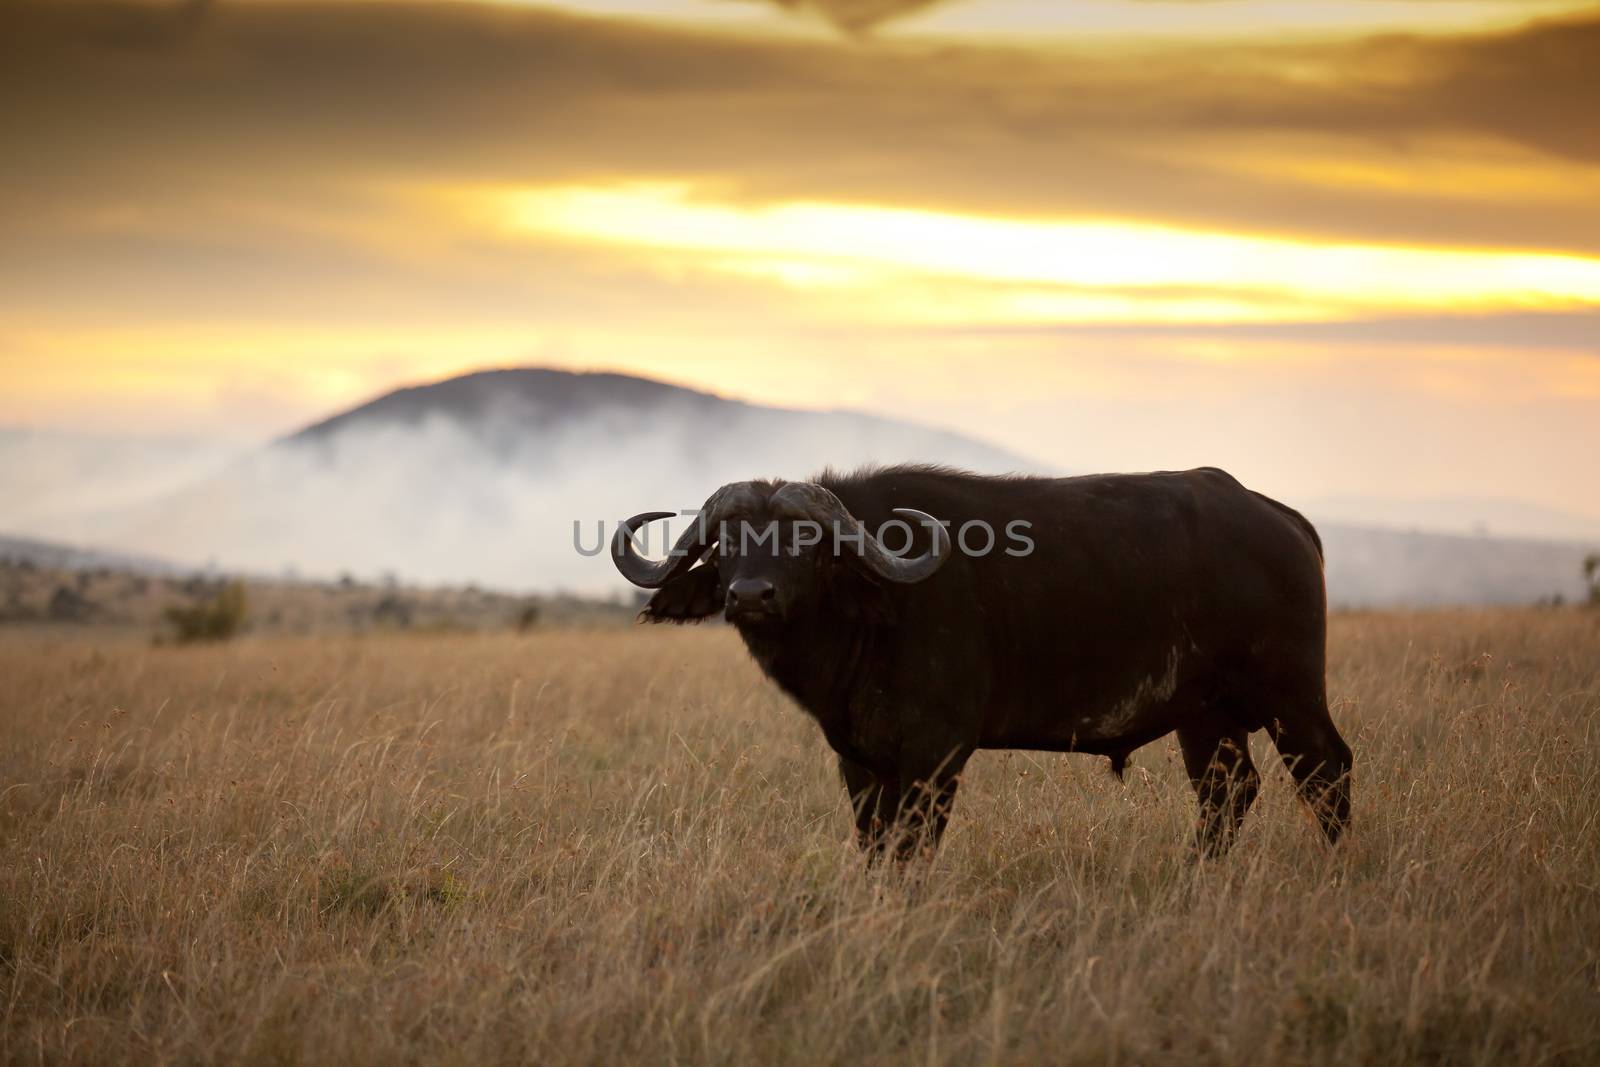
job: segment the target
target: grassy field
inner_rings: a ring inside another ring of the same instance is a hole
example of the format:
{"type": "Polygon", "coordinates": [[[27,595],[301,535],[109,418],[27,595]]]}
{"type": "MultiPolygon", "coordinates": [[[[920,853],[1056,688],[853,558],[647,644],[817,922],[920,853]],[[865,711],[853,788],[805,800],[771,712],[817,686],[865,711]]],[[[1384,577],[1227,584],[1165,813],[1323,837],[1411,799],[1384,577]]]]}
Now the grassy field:
{"type": "Polygon", "coordinates": [[[1268,782],[1234,853],[1218,863],[1189,858],[1193,799],[1171,740],[1141,750],[1122,785],[1094,758],[982,753],[973,761],[943,853],[913,878],[866,871],[854,852],[846,803],[821,734],[762,679],[729,631],[717,628],[257,639],[185,649],[9,630],[0,640],[0,1041],[6,1062],[288,1062],[1099,1063],[1593,1063],[1600,1059],[1600,611],[1338,616],[1332,632],[1330,692],[1357,761],[1355,830],[1336,851],[1323,846],[1266,744],[1255,754],[1268,782]]]}
{"type": "MultiPolygon", "coordinates": [[[[526,630],[536,625],[581,626],[627,625],[640,605],[621,600],[606,601],[566,595],[517,595],[475,587],[422,587],[391,582],[360,582],[348,576],[335,581],[241,578],[245,608],[239,620],[243,632],[252,636],[304,636],[421,630],[432,633],[526,630]]],[[[101,640],[109,631],[172,638],[176,635],[167,613],[213,603],[232,578],[191,574],[158,575],[110,568],[72,569],[4,556],[5,538],[0,537],[0,635],[14,634],[18,627],[97,631],[83,636],[101,640]]]]}

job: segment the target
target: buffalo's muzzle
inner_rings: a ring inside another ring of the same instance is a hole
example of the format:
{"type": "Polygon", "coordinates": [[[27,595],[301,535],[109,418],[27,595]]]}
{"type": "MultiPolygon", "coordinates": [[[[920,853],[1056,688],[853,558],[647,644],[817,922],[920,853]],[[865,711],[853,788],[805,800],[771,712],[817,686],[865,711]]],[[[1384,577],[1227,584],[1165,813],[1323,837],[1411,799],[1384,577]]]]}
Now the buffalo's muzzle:
{"type": "Polygon", "coordinates": [[[725,617],[730,621],[740,618],[767,617],[778,614],[777,592],[773,583],[767,579],[755,578],[743,578],[732,581],[728,586],[725,607],[725,617]]]}

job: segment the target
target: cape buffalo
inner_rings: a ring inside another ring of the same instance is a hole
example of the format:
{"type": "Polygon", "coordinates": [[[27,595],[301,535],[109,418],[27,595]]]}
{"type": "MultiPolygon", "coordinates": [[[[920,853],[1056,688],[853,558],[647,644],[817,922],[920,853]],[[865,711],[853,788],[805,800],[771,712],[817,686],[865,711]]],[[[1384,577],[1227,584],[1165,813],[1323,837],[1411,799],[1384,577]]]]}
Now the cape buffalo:
{"type": "Polygon", "coordinates": [[[1300,513],[1251,490],[1220,469],[1064,478],[988,477],[925,465],[820,475],[814,482],[747,481],[719,488],[662,562],[645,559],[632,544],[637,529],[672,513],[645,513],[622,523],[612,543],[613,562],[630,582],[655,591],[640,617],[647,621],[683,623],[724,613],[764,671],[818,722],[834,750],[856,808],[858,839],[874,855],[891,846],[902,859],[941,837],[966,759],[980,747],[1082,752],[1108,755],[1119,775],[1128,753],[1175,730],[1200,804],[1199,846],[1210,855],[1226,849],[1259,788],[1247,743],[1250,732],[1267,729],[1330,842],[1337,840],[1349,816],[1351,753],[1331,719],[1325,696],[1325,597],[1321,539],[1300,513]]]}

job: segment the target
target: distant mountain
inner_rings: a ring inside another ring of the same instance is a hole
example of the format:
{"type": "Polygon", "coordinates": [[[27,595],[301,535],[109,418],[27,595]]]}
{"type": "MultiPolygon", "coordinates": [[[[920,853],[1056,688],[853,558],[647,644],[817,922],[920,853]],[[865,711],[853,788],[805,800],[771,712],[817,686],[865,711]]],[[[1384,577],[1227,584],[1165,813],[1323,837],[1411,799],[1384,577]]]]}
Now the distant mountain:
{"type": "Polygon", "coordinates": [[[781,465],[786,471],[819,469],[828,463],[915,460],[949,462],[994,472],[1035,469],[1037,463],[969,437],[911,423],[847,411],[816,411],[757,405],[642,377],[600,372],[574,372],[544,368],[515,368],[479,372],[428,384],[399,389],[314,424],[282,440],[282,446],[330,448],[351,434],[402,429],[423,432],[443,424],[452,425],[500,459],[527,459],[529,442],[571,435],[587,438],[597,425],[616,440],[634,439],[666,422],[690,430],[689,451],[699,457],[711,451],[709,445],[737,434],[740,451],[781,465]],[[804,440],[804,450],[785,447],[804,440]],[[819,447],[824,459],[809,458],[819,447]]]}
{"type": "Polygon", "coordinates": [[[977,440],[925,426],[846,411],[808,411],[756,405],[642,378],[530,368],[488,371],[391,392],[292,434],[184,491],[108,517],[102,528],[116,533],[96,540],[269,573],[291,567],[309,574],[392,572],[406,579],[429,582],[474,581],[508,588],[608,592],[622,584],[607,560],[578,552],[574,539],[590,545],[618,519],[644,510],[696,510],[711,490],[728,481],[754,477],[808,478],[824,467],[912,461],[940,462],[987,472],[1038,470],[1038,464],[977,440]]]}
{"type": "Polygon", "coordinates": [[[322,442],[375,424],[421,428],[431,420],[442,418],[460,421],[487,442],[513,443],[531,432],[548,432],[589,420],[602,412],[647,416],[668,406],[678,414],[716,420],[730,412],[751,410],[756,406],[651,379],[613,373],[586,373],[543,368],[510,368],[473,373],[437,382],[397,389],[349,410],[322,420],[285,439],[291,443],[322,442]]]}

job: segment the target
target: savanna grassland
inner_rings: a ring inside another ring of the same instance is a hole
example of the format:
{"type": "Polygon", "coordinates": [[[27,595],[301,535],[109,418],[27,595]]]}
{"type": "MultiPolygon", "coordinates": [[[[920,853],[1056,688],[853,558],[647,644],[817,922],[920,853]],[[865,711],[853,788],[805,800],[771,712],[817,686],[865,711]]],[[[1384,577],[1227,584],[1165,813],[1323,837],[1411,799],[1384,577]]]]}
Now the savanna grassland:
{"type": "Polygon", "coordinates": [[[1356,757],[1356,827],[1337,851],[1324,847],[1264,740],[1255,755],[1268,781],[1233,854],[1213,863],[1190,858],[1193,796],[1170,740],[1139,751],[1123,784],[1095,757],[981,753],[972,763],[943,852],[909,877],[867,871],[853,849],[847,805],[820,733],[761,677],[727,629],[542,630],[533,633],[254,637],[212,647],[13,631],[0,638],[0,1042],[6,1062],[391,1062],[1449,1064],[1600,1062],[1600,611],[1337,616],[1331,634],[1330,694],[1356,757]]]}

